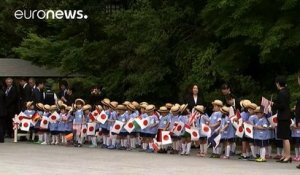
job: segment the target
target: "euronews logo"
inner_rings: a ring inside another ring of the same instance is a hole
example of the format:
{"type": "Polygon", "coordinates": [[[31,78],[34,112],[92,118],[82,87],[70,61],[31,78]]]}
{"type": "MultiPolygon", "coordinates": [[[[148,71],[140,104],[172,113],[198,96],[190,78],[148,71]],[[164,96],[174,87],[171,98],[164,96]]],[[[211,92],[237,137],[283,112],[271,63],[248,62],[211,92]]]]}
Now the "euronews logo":
{"type": "Polygon", "coordinates": [[[19,20],[22,19],[30,20],[31,19],[65,19],[70,20],[77,19],[79,20],[88,18],[88,15],[83,14],[83,10],[16,10],[14,14],[15,18],[19,20]]]}

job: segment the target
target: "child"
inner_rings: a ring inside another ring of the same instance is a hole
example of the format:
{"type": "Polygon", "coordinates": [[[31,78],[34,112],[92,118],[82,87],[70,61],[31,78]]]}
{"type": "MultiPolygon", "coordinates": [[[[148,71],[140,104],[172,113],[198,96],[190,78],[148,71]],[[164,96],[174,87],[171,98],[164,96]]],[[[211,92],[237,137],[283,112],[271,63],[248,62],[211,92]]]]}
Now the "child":
{"type": "MultiPolygon", "coordinates": [[[[34,110],[34,106],[33,101],[28,101],[30,102],[26,102],[26,107],[27,109],[23,112],[27,115],[25,116],[28,116],[31,120],[32,116],[37,112],[34,110]]],[[[31,122],[30,127],[31,137],[32,135],[31,139],[33,142],[35,138],[34,127],[34,126],[31,122]]]]}
{"type": "MultiPolygon", "coordinates": [[[[251,103],[251,101],[247,100],[242,100],[240,101],[241,111],[242,111],[240,115],[241,115],[242,121],[243,122],[247,122],[250,116],[249,111],[248,113],[248,108],[251,103]]],[[[242,140],[242,154],[240,158],[241,159],[245,160],[249,159],[249,140],[244,133],[242,140]]],[[[240,122],[239,125],[241,125],[240,122]]]]}
{"type": "Polygon", "coordinates": [[[110,146],[109,141],[110,141],[109,134],[109,127],[111,122],[109,121],[110,119],[110,103],[111,103],[109,99],[107,98],[106,98],[101,101],[103,110],[108,117],[108,120],[103,124],[101,124],[99,125],[102,133],[102,137],[103,143],[101,146],[101,148],[108,148],[106,147],[110,146]]]}
{"type": "Polygon", "coordinates": [[[147,144],[148,148],[145,152],[152,153],[154,152],[153,146],[152,148],[153,140],[157,133],[159,120],[155,114],[155,106],[150,104],[150,105],[147,106],[145,111],[147,114],[148,119],[149,117],[149,125],[144,129],[145,137],[145,143],[147,144]]]}
{"type": "Polygon", "coordinates": [[[232,127],[233,127],[228,116],[229,112],[229,108],[225,106],[223,106],[220,110],[222,114],[220,127],[219,128],[219,132],[221,135],[221,147],[220,145],[221,149],[224,143],[225,145],[225,156],[221,157],[224,159],[229,159],[231,147],[231,145],[234,141],[234,138],[235,132],[232,131],[232,127]]]}
{"type": "MultiPolygon", "coordinates": [[[[59,143],[59,138],[58,125],[59,121],[55,120],[57,121],[52,122],[54,123],[49,123],[49,128],[51,135],[52,138],[50,139],[52,140],[51,145],[58,145],[59,143]]],[[[51,113],[53,114],[56,110],[57,109],[56,105],[52,105],[51,108],[51,113]]]]}
{"type": "MultiPolygon", "coordinates": [[[[188,155],[190,154],[191,146],[191,138],[190,134],[186,133],[183,128],[183,130],[181,136],[181,148],[182,150],[181,155],[188,155]]],[[[184,123],[184,124],[189,126],[189,112],[187,110],[187,104],[184,104],[180,106],[180,110],[181,114],[178,119],[178,121],[184,123]]]]}
{"type": "MultiPolygon", "coordinates": [[[[134,129],[127,137],[128,137],[127,139],[130,144],[129,145],[127,150],[131,150],[136,148],[136,144],[137,134],[134,129]]],[[[131,119],[136,119],[134,118],[138,117],[138,113],[136,111],[136,107],[131,103],[130,102],[127,106],[127,113],[129,116],[128,115],[128,120],[131,119]]]]}
{"type": "MultiPolygon", "coordinates": [[[[177,105],[177,104],[173,106],[170,111],[171,113],[171,120],[168,130],[171,132],[175,125],[175,123],[179,121],[179,115],[178,115],[180,111],[180,105],[177,105]]],[[[179,136],[171,135],[171,138],[173,142],[172,145],[172,151],[171,149],[170,154],[178,154],[180,149],[180,138],[179,136]]]]}
{"type": "MultiPolygon", "coordinates": [[[[126,150],[128,145],[127,138],[128,133],[124,128],[123,126],[120,132],[117,136],[117,138],[120,142],[120,146],[119,149],[122,150],[126,150]]],[[[127,113],[126,112],[127,109],[126,106],[122,105],[118,105],[117,108],[117,115],[118,113],[117,120],[118,120],[124,123],[125,125],[126,123],[127,122],[129,118],[127,113]]]]}
{"type": "Polygon", "coordinates": [[[84,100],[80,99],[76,99],[75,101],[74,112],[73,129],[73,133],[75,137],[74,138],[74,146],[77,147],[81,147],[83,142],[84,137],[81,134],[82,125],[86,124],[85,123],[84,114],[82,109],[85,104],[84,100]]]}
{"type": "Polygon", "coordinates": [[[257,117],[257,121],[254,125],[253,127],[254,129],[254,135],[255,145],[259,147],[260,157],[256,159],[256,162],[266,162],[266,157],[265,159],[266,152],[266,148],[268,145],[268,122],[263,112],[260,108],[258,106],[254,112],[256,113],[257,117]]]}
{"type": "Polygon", "coordinates": [[[36,106],[37,115],[39,115],[39,116],[36,120],[36,122],[34,128],[35,132],[38,136],[38,141],[35,143],[40,144],[43,142],[43,133],[40,132],[40,126],[41,118],[44,112],[44,105],[41,103],[37,103],[36,106]]]}
{"type": "MultiPolygon", "coordinates": [[[[90,117],[91,113],[92,106],[88,104],[86,104],[82,109],[84,113],[84,117],[86,122],[86,128],[88,125],[88,123],[96,123],[96,120],[95,119],[90,117]]],[[[97,146],[96,134],[92,135],[88,135],[86,139],[91,141],[91,145],[88,147],[92,148],[96,148],[97,146]]],[[[96,127],[95,125],[95,129],[96,131],[96,127]]]]}
{"type": "MultiPolygon", "coordinates": [[[[158,111],[160,114],[160,120],[158,125],[157,140],[159,142],[163,141],[162,140],[161,136],[162,137],[161,133],[162,131],[166,131],[170,124],[171,116],[169,114],[169,109],[168,111],[167,107],[163,106],[161,107],[160,107],[158,111]]],[[[163,145],[162,145],[159,151],[157,152],[160,153],[167,153],[167,147],[163,145]]]]}
{"type": "Polygon", "coordinates": [[[67,105],[63,104],[59,104],[58,106],[59,106],[60,117],[58,121],[58,125],[57,128],[59,136],[59,140],[61,141],[61,144],[66,144],[66,141],[64,136],[65,128],[65,123],[67,120],[67,116],[66,118],[67,114],[66,111],[67,105]]]}
{"type": "Polygon", "coordinates": [[[207,114],[205,114],[205,110],[204,106],[200,105],[198,105],[194,107],[195,112],[196,112],[199,117],[196,120],[196,126],[199,130],[200,136],[199,140],[200,142],[200,150],[197,156],[201,157],[205,157],[207,153],[207,136],[203,135],[203,133],[201,131],[202,125],[204,124],[209,126],[209,118],[207,114]]]}
{"type": "MultiPolygon", "coordinates": [[[[212,134],[216,131],[217,133],[217,129],[220,127],[222,114],[220,111],[220,110],[223,106],[223,102],[219,100],[215,100],[212,102],[213,108],[213,112],[210,117],[210,120],[209,125],[211,129],[212,134]]],[[[220,147],[215,148],[214,146],[213,150],[213,154],[212,152],[211,158],[220,158],[221,151],[220,147]]]]}
{"type": "MultiPolygon", "coordinates": [[[[255,111],[258,106],[254,103],[250,103],[252,104],[249,104],[248,109],[250,116],[247,122],[245,123],[247,123],[254,126],[256,124],[257,120],[258,120],[256,114],[255,116],[255,111]]],[[[256,148],[254,144],[254,139],[252,138],[250,138],[246,136],[248,139],[250,148],[252,155],[248,160],[253,161],[255,161],[257,157],[256,154],[256,148]]]]}
{"type": "Polygon", "coordinates": [[[116,109],[117,111],[118,102],[112,101],[114,102],[110,102],[110,107],[106,110],[106,114],[108,114],[107,126],[106,126],[108,131],[107,140],[106,142],[108,150],[109,149],[115,149],[116,147],[117,135],[110,133],[111,126],[112,128],[114,124],[117,119],[117,114],[116,109]]]}
{"type": "Polygon", "coordinates": [[[295,156],[293,160],[296,161],[300,161],[300,126],[297,126],[296,124],[297,122],[295,117],[293,120],[292,118],[291,130],[292,128],[292,136],[295,148],[294,147],[295,151],[295,156]]]}
{"type": "MultiPolygon", "coordinates": [[[[142,150],[139,150],[142,152],[147,151],[147,147],[148,147],[146,140],[148,139],[146,139],[147,135],[139,126],[137,129],[136,127],[136,131],[139,133],[140,139],[139,137],[141,144],[142,150]]],[[[139,117],[140,119],[147,118],[148,116],[145,111],[147,106],[148,106],[148,103],[147,102],[143,102],[141,103],[140,104],[140,111],[141,109],[140,113],[141,113],[139,117]]]]}
{"type": "MultiPolygon", "coordinates": [[[[43,142],[40,144],[45,145],[49,143],[49,126],[48,124],[48,128],[41,128],[41,126],[39,131],[41,136],[42,135],[43,137],[43,142]]],[[[44,104],[44,110],[43,117],[45,118],[49,118],[51,109],[51,106],[46,104],[45,106],[44,104]]]]}

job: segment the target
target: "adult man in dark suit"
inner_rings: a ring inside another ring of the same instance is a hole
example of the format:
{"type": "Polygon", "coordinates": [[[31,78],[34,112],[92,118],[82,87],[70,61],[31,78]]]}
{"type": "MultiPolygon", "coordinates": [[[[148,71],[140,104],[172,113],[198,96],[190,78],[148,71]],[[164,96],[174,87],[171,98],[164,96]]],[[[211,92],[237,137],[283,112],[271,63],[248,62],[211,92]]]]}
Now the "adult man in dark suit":
{"type": "Polygon", "coordinates": [[[2,83],[0,83],[0,143],[3,143],[4,141],[4,132],[5,120],[4,120],[6,116],[5,98],[5,92],[4,94],[2,83]]]}
{"type": "Polygon", "coordinates": [[[19,82],[20,86],[21,86],[20,89],[20,106],[22,110],[26,110],[26,102],[31,101],[32,94],[32,90],[30,86],[27,82],[27,78],[21,78],[19,82]]]}
{"type": "Polygon", "coordinates": [[[19,99],[17,90],[15,86],[13,86],[13,79],[11,78],[6,78],[5,82],[6,86],[5,93],[5,106],[7,110],[7,114],[5,118],[5,132],[7,136],[12,138],[13,131],[12,126],[12,119],[17,112],[18,104],[18,99],[19,99]]]}
{"type": "Polygon", "coordinates": [[[44,82],[40,81],[36,81],[36,87],[33,89],[32,94],[32,101],[35,103],[33,104],[42,103],[44,102],[43,93],[44,86],[44,82]]]}

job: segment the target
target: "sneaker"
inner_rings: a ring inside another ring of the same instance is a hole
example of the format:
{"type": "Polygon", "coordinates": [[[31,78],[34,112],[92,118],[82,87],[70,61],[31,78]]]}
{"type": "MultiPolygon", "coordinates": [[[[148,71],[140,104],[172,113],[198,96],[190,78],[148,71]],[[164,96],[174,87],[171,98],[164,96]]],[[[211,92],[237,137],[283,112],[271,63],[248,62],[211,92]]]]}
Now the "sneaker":
{"type": "Polygon", "coordinates": [[[38,141],[33,143],[38,144],[44,143],[42,141],[38,141]]]}
{"type": "Polygon", "coordinates": [[[147,149],[146,152],[149,153],[153,153],[155,151],[152,149],[147,149]]]}
{"type": "Polygon", "coordinates": [[[82,144],[77,144],[77,147],[82,147],[82,144]]]}
{"type": "Polygon", "coordinates": [[[293,161],[298,161],[299,157],[295,157],[294,156],[293,161]]]}
{"type": "Polygon", "coordinates": [[[266,162],[266,159],[260,158],[258,158],[254,161],[259,162],[266,162]]]}
{"type": "Polygon", "coordinates": [[[101,148],[108,148],[108,146],[104,144],[103,145],[102,143],[101,148]]]}
{"type": "Polygon", "coordinates": [[[88,147],[90,148],[96,148],[98,146],[93,144],[88,147]]]}
{"type": "Polygon", "coordinates": [[[229,157],[227,156],[222,156],[221,159],[229,159],[229,157]]]}
{"type": "Polygon", "coordinates": [[[42,145],[47,145],[47,142],[45,141],[40,144],[42,145]]]}
{"type": "Polygon", "coordinates": [[[110,150],[115,149],[116,149],[116,147],[112,145],[108,147],[106,148],[108,149],[112,149],[110,150]]]}

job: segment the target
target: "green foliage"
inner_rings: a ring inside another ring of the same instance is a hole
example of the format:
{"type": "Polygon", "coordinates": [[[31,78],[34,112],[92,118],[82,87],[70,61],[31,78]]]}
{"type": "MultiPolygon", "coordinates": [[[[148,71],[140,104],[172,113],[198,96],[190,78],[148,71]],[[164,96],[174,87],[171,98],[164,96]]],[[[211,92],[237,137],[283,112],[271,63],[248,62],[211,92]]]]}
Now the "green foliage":
{"type": "Polygon", "coordinates": [[[86,80],[78,79],[74,81],[83,91],[93,84],[102,84],[105,88],[108,96],[117,100],[145,100],[159,104],[168,101],[182,101],[191,85],[198,84],[200,88],[205,94],[206,100],[210,101],[220,96],[219,87],[224,81],[229,82],[237,95],[259,102],[261,95],[269,98],[276,93],[274,82],[276,75],[289,75],[289,83],[293,102],[299,94],[295,77],[300,65],[300,60],[298,56],[300,52],[300,3],[296,0],[246,0],[242,1],[230,0],[212,0],[208,1],[190,0],[167,0],[163,1],[151,0],[128,0],[123,9],[105,13],[108,1],[87,1],[81,0],[74,2],[70,0],[37,2],[33,0],[29,0],[25,2],[18,0],[6,1],[0,5],[0,32],[6,34],[0,36],[0,56],[5,57],[18,57],[31,61],[36,64],[52,67],[59,67],[62,72],[69,73],[79,73],[86,76],[86,80]],[[8,20],[7,16],[12,15],[10,9],[19,8],[23,6],[30,8],[53,9],[83,9],[90,17],[86,20],[40,20],[24,21],[8,20]]]}

